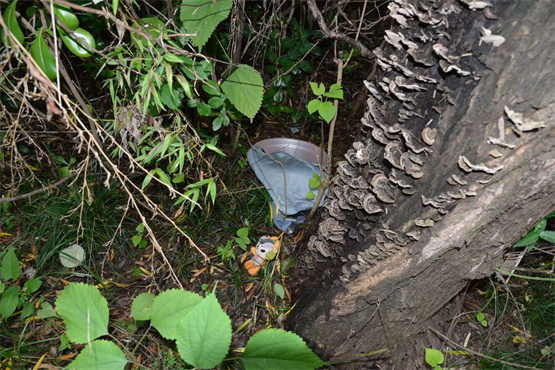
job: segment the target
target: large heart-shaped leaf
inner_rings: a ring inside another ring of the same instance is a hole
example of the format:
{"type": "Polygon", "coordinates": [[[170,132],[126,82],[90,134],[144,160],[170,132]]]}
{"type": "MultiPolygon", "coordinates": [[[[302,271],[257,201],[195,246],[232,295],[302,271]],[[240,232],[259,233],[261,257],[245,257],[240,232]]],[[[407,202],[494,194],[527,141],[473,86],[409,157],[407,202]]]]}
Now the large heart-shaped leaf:
{"type": "Polygon", "coordinates": [[[181,357],[188,363],[200,369],[211,369],[217,366],[225,357],[229,349],[231,342],[232,334],[231,321],[227,314],[223,311],[214,294],[206,298],[183,317],[179,322],[177,326],[177,338],[176,343],[181,357]]]}
{"type": "Polygon", "coordinates": [[[259,332],[249,339],[241,359],[247,370],[262,369],[287,370],[291,369],[306,370],[318,368],[322,366],[323,362],[313,353],[299,336],[293,333],[279,329],[267,329],[259,332]]]}
{"type": "Polygon", "coordinates": [[[154,300],[156,296],[151,293],[141,293],[134,299],[132,304],[131,311],[133,317],[137,320],[150,320],[152,312],[152,307],[154,300]]]}
{"type": "Polygon", "coordinates": [[[168,339],[176,339],[176,332],[177,324],[183,316],[202,301],[202,297],[200,295],[190,292],[176,289],[172,289],[161,293],[156,297],[152,306],[151,317],[151,323],[160,333],[164,337],[168,339]]]}
{"type": "Polygon", "coordinates": [[[192,43],[198,47],[202,47],[208,40],[219,23],[228,17],[233,4],[233,0],[183,0],[181,7],[181,11],[180,16],[183,26],[188,33],[196,33],[196,36],[191,37],[192,43]]]}
{"type": "Polygon", "coordinates": [[[108,333],[108,327],[109,313],[107,301],[94,286],[80,283],[72,283],[65,287],[56,300],[56,311],[63,320],[67,329],[67,334],[71,341],[80,344],[88,343],[93,340],[108,333]]]}
{"type": "Polygon", "coordinates": [[[85,346],[80,353],[68,367],[68,369],[91,370],[101,369],[106,370],[120,370],[124,369],[127,362],[126,356],[120,348],[113,342],[105,340],[95,340],[85,346]]]}
{"type": "Polygon", "coordinates": [[[263,96],[263,80],[259,73],[253,68],[247,65],[239,65],[239,67],[222,83],[221,88],[232,104],[243,114],[252,120],[260,108],[263,96]]]}

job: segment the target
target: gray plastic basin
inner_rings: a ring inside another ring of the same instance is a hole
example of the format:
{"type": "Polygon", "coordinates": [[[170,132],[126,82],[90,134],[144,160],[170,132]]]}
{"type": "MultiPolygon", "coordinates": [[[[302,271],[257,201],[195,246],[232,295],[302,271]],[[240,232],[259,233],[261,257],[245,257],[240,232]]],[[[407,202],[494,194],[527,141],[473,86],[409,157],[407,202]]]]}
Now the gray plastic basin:
{"type": "Polygon", "coordinates": [[[327,155],[325,151],[313,144],[308,142],[289,138],[274,138],[263,140],[254,145],[263,149],[266,153],[271,154],[275,152],[285,152],[297,158],[299,158],[320,166],[325,170],[327,162],[327,155]]]}

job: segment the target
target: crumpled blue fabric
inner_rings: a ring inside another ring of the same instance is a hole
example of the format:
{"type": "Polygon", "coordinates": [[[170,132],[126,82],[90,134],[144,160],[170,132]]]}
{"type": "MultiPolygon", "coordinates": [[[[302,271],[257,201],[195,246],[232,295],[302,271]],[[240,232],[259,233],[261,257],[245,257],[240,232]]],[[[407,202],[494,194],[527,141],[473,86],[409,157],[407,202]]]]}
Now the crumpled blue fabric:
{"type": "MultiPolygon", "coordinates": [[[[247,152],[247,158],[258,179],[263,183],[272,199],[272,206],[274,213],[274,224],[281,230],[290,233],[294,231],[298,224],[303,222],[313,206],[318,194],[317,189],[310,189],[309,182],[315,172],[323,180],[326,176],[319,166],[302,159],[293,156],[288,153],[279,151],[269,154],[259,147],[254,146],[247,152]],[[315,199],[307,199],[306,195],[311,190],[315,193],[315,199]],[[279,212],[276,212],[276,205],[279,205],[279,212]]],[[[327,189],[320,201],[319,207],[323,204],[327,191],[327,189]]]]}

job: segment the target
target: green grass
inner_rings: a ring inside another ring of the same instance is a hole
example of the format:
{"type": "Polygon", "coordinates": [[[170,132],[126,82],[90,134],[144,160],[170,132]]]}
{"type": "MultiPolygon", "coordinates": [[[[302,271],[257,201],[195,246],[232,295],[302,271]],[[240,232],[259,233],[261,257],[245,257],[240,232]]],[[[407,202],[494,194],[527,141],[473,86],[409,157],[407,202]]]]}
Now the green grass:
{"type": "Polygon", "coordinates": [[[34,198],[30,204],[26,204],[13,212],[18,214],[18,220],[21,230],[21,235],[10,243],[19,250],[30,251],[36,247],[36,269],[39,274],[52,272],[57,269],[64,269],[58,259],[58,251],[78,241],[86,252],[87,266],[92,269],[98,269],[97,264],[102,261],[109,246],[116,248],[116,252],[127,254],[127,247],[128,227],[118,230],[118,226],[122,218],[126,201],[119,191],[113,187],[109,190],[101,184],[90,186],[93,201],[89,204],[86,197],[82,197],[78,187],[62,187],[51,193],[44,193],[34,198]]]}
{"type": "MultiPolygon", "coordinates": [[[[553,282],[526,280],[521,279],[517,285],[510,288],[512,296],[506,301],[507,295],[506,291],[500,291],[497,305],[491,305],[490,314],[497,306],[494,332],[499,331],[497,335],[485,336],[482,352],[489,357],[511,363],[533,367],[540,369],[553,369],[555,365],[555,336],[553,335],[555,326],[555,294],[553,282]],[[523,324],[529,336],[524,343],[515,343],[519,338],[525,338],[523,324]],[[550,349],[551,353],[546,355],[542,354],[542,349],[550,349]],[[507,307],[503,306],[507,302],[507,307]]],[[[480,369],[514,369],[515,367],[485,358],[481,358],[477,364],[480,369]]],[[[516,280],[512,280],[512,284],[516,284],[516,280]]],[[[488,333],[484,329],[482,333],[488,333]]]]}

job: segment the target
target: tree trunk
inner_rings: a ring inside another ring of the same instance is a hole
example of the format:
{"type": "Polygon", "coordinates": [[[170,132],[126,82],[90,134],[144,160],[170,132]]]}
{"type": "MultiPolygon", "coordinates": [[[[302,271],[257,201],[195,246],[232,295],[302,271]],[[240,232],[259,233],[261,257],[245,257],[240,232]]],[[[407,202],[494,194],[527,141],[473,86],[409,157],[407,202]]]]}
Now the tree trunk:
{"type": "Polygon", "coordinates": [[[381,67],[374,82],[367,85],[371,92],[359,139],[338,166],[317,233],[311,237],[304,257],[309,277],[297,291],[300,301],[288,321],[289,325],[333,363],[360,359],[359,355],[386,348],[397,368],[406,369],[420,368],[424,360],[424,344],[428,327],[441,327],[454,313],[443,310],[470,280],[490,276],[503,262],[504,252],[555,207],[554,55],[555,27],[555,1],[494,1],[491,8],[473,11],[462,1],[405,1],[390,2],[390,15],[397,22],[388,38],[392,44],[398,43],[399,49],[391,45],[374,51],[381,67]],[[496,47],[482,40],[482,26],[505,38],[506,42],[496,47]],[[509,111],[523,113],[521,118],[509,111]]]}

